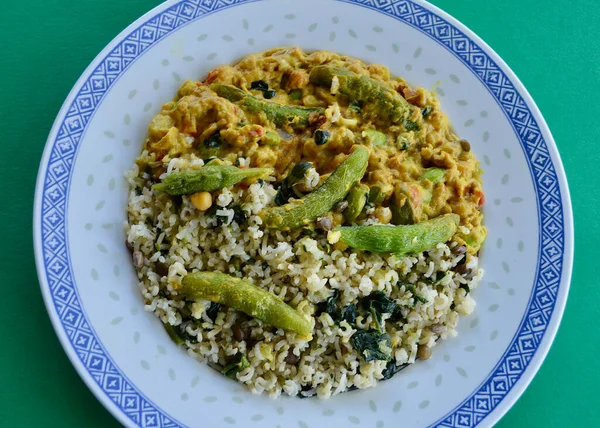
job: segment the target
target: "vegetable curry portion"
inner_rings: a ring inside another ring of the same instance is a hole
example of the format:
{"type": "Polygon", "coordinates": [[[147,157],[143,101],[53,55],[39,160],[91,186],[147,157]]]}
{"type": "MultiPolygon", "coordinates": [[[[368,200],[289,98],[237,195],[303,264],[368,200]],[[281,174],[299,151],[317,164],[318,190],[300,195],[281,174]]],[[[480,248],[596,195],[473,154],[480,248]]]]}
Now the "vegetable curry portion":
{"type": "MultiPolygon", "coordinates": [[[[294,167],[311,163],[324,181],[360,144],[369,150],[367,171],[346,196],[348,207],[336,226],[350,225],[363,214],[369,204],[386,209],[393,214],[381,222],[400,225],[417,223],[452,212],[460,217],[460,225],[453,239],[465,245],[470,253],[477,253],[486,235],[481,209],[484,199],[480,176],[482,172],[468,142],[457,137],[434,95],[425,89],[411,87],[401,77],[392,78],[386,66],[367,65],[355,59],[324,51],[306,53],[296,47],[274,49],[246,57],[234,66],[221,66],[210,72],[204,81],[185,81],[175,99],[164,105],[161,112],[152,120],[145,148],[155,161],[143,167],[159,169],[154,174],[160,176],[162,165],[171,158],[183,156],[211,159],[220,164],[235,165],[238,157],[249,158],[251,168],[271,168],[281,190],[292,179],[294,167]]],[[[301,197],[293,192],[280,203],[287,203],[288,197],[301,197]]],[[[302,194],[302,185],[293,189],[302,194]]]]}

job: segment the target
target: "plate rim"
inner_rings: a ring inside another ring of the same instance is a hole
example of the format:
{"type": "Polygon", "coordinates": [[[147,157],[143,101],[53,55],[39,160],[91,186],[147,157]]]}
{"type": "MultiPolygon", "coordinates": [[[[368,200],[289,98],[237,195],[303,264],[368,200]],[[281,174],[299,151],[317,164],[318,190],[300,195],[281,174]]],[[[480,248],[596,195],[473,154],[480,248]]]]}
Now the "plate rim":
{"type": "MultiPolygon", "coordinates": [[[[532,97],[515,73],[497,53],[468,27],[438,7],[423,0],[391,0],[378,7],[378,0],[329,0],[374,10],[409,25],[434,39],[440,45],[445,46],[421,28],[404,20],[385,9],[392,10],[392,5],[405,4],[415,6],[432,15],[441,18],[461,33],[489,58],[505,76],[522,100],[536,123],[553,167],[562,206],[562,234],[563,238],[562,269],[553,308],[547,325],[532,357],[513,385],[494,408],[471,425],[476,425],[483,421],[493,425],[511,408],[534,378],[546,357],[553,342],[564,313],[572,276],[574,245],[574,227],[571,200],[567,179],[556,143],[544,118],[532,97]]],[[[76,81],[58,112],[44,147],[37,175],[33,215],[33,229],[34,249],[38,279],[48,314],[62,347],[82,380],[109,412],[125,426],[135,426],[135,421],[125,411],[109,398],[106,391],[100,387],[84,364],[67,335],[64,324],[57,313],[46,271],[42,241],[42,211],[45,178],[50,166],[50,157],[68,112],[82,87],[93,75],[94,71],[120,43],[124,42],[131,33],[162,13],[185,3],[195,3],[188,0],[169,0],[153,8],[135,20],[110,41],[91,62],[76,81]]],[[[224,6],[215,6],[209,11],[192,17],[184,24],[175,26],[153,41],[149,47],[183,26],[216,12],[240,5],[270,0],[233,0],[224,6]]],[[[182,425],[144,395],[128,378],[126,374],[113,363],[118,372],[135,388],[136,392],[162,415],[161,425],[170,426],[182,425]]],[[[541,272],[540,265],[543,228],[540,224],[539,243],[536,272],[536,279],[524,314],[517,330],[510,343],[512,345],[528,315],[535,292],[535,284],[541,272]]],[[[493,374],[496,368],[504,359],[509,350],[510,345],[494,368],[476,390],[433,425],[453,426],[455,422],[448,420],[493,374]]],[[[490,90],[488,86],[457,53],[446,47],[455,56],[490,90]]],[[[541,219],[540,196],[537,184],[534,184],[538,214],[538,223],[541,219]]],[[[524,150],[523,142],[503,106],[498,104],[507,117],[524,150]]],[[[527,158],[531,179],[535,182],[530,160],[527,158]]],[[[99,107],[111,84],[94,109],[99,107]]],[[[65,217],[65,235],[69,235],[65,217]]],[[[78,290],[75,284],[73,288],[79,298],[78,290]]],[[[85,315],[85,309],[81,305],[80,309],[85,315]]],[[[144,52],[136,54],[135,60],[144,52]]],[[[127,70],[126,66],[119,74],[127,70]]],[[[106,352],[109,359],[113,358],[106,352]]]]}

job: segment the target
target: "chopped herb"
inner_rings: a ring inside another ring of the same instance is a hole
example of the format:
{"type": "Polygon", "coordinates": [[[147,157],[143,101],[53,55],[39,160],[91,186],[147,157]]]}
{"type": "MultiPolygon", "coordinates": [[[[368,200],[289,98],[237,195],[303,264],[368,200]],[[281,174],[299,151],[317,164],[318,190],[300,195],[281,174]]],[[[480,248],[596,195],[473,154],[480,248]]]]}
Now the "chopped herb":
{"type": "MultiPolygon", "coordinates": [[[[418,295],[414,295],[414,299],[419,302],[423,304],[429,303],[428,302],[428,301],[425,297],[418,295]]],[[[416,306],[416,303],[415,304],[416,306]]]]}
{"type": "Polygon", "coordinates": [[[263,80],[259,80],[251,82],[251,89],[255,89],[261,91],[266,91],[269,89],[269,85],[263,80]]]}
{"type": "Polygon", "coordinates": [[[461,288],[465,290],[467,294],[468,293],[471,291],[469,286],[466,284],[461,284],[459,288],[461,288]]]}
{"type": "Polygon", "coordinates": [[[248,361],[243,353],[238,352],[233,358],[231,362],[221,370],[222,374],[229,378],[234,379],[238,373],[249,366],[249,362],[248,361]]]}
{"type": "Polygon", "coordinates": [[[269,99],[273,98],[276,94],[276,91],[274,90],[267,90],[263,92],[263,96],[265,99],[269,99]]]}
{"type": "Polygon", "coordinates": [[[207,138],[204,142],[204,146],[207,148],[217,148],[221,147],[222,143],[222,142],[219,130],[207,138]]]}
{"type": "Polygon", "coordinates": [[[352,336],[350,340],[353,346],[363,358],[365,362],[376,360],[390,361],[392,350],[390,336],[386,333],[382,333],[375,330],[362,330],[358,329],[352,336]]]}
{"type": "Polygon", "coordinates": [[[431,106],[427,106],[422,109],[422,114],[423,118],[425,118],[431,113],[432,109],[432,107],[431,106]]]}
{"type": "Polygon", "coordinates": [[[256,263],[256,259],[252,258],[254,257],[249,257],[247,261],[245,262],[248,264],[254,264],[256,263]]]}
{"type": "Polygon", "coordinates": [[[417,301],[423,303],[423,304],[428,303],[428,300],[422,296],[416,294],[416,288],[414,284],[409,283],[401,281],[399,281],[395,284],[399,287],[400,287],[404,286],[406,291],[410,292],[412,294],[413,298],[413,306],[417,305],[417,301]]]}
{"type": "Polygon", "coordinates": [[[407,131],[417,131],[421,128],[420,127],[417,122],[406,119],[404,126],[407,131]]]}
{"type": "Polygon", "coordinates": [[[319,129],[315,131],[314,135],[315,143],[318,145],[323,145],[327,143],[331,136],[330,132],[326,130],[323,130],[319,129]]]}

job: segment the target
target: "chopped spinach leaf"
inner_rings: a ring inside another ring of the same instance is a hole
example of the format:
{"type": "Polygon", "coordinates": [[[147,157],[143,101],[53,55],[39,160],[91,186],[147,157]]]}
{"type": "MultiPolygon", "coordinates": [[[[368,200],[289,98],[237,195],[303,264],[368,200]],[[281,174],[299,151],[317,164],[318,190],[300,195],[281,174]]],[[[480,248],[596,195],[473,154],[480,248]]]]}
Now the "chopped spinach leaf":
{"type": "Polygon", "coordinates": [[[333,294],[324,301],[319,303],[317,307],[317,314],[326,313],[330,315],[334,322],[340,322],[340,311],[337,306],[338,291],[336,289],[333,294]]]}
{"type": "Polygon", "coordinates": [[[361,300],[362,308],[371,313],[379,331],[382,331],[383,314],[393,314],[397,306],[395,302],[387,297],[382,291],[375,291],[361,300]]]}
{"type": "Polygon", "coordinates": [[[390,336],[386,333],[383,333],[376,330],[357,330],[352,336],[350,340],[353,347],[357,350],[364,360],[366,362],[377,360],[389,361],[391,359],[392,349],[390,336]]]}
{"type": "Polygon", "coordinates": [[[355,305],[353,304],[348,304],[342,308],[340,316],[340,322],[344,320],[347,321],[350,326],[352,326],[355,324],[357,316],[357,309],[355,305]]]}

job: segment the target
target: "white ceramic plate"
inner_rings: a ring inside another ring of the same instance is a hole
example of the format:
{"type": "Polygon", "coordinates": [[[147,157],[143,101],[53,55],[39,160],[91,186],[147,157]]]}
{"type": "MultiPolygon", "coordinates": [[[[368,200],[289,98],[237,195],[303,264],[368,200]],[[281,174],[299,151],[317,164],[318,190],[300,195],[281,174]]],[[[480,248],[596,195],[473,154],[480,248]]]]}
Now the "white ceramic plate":
{"type": "Polygon", "coordinates": [[[125,425],[214,427],[219,426],[319,427],[328,424],[339,426],[490,426],[508,410],[531,380],[547,352],[559,324],[567,296],[571,272],[573,244],[572,215],[566,180],[552,136],[534,103],[514,74],[488,46],[454,19],[423,1],[371,0],[313,1],[194,0],[164,3],[132,24],[102,51],[77,82],[56,119],[40,165],[34,217],[36,259],[42,291],[56,332],[76,369],[100,401],[125,425]],[[246,54],[281,45],[298,45],[307,50],[328,49],[385,65],[415,85],[435,88],[459,135],[470,141],[485,170],[485,221],[490,232],[481,259],[487,275],[475,294],[478,309],[459,323],[459,336],[438,345],[431,359],[416,364],[376,388],[344,394],[328,400],[284,398],[276,400],[252,395],[243,387],[190,358],[169,340],[156,317],[144,311],[131,261],[123,241],[127,189],[123,176],[139,152],[150,120],[186,78],[201,78],[215,65],[234,62],[246,54]]]}

